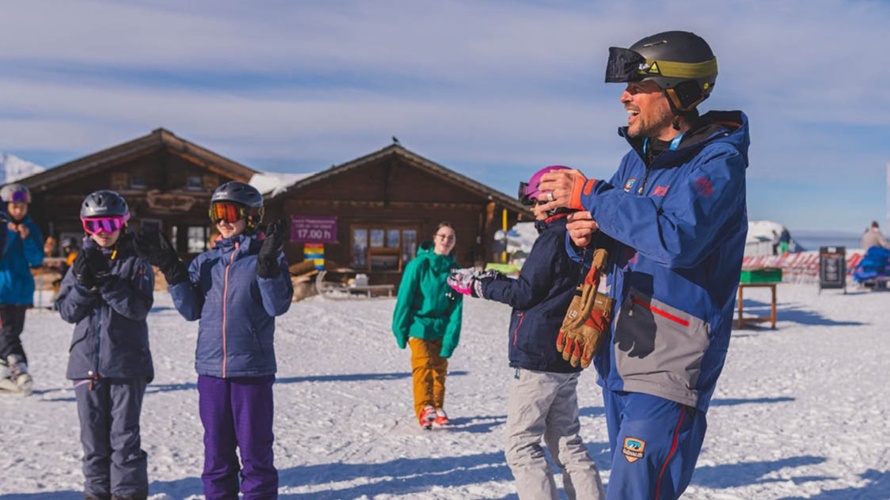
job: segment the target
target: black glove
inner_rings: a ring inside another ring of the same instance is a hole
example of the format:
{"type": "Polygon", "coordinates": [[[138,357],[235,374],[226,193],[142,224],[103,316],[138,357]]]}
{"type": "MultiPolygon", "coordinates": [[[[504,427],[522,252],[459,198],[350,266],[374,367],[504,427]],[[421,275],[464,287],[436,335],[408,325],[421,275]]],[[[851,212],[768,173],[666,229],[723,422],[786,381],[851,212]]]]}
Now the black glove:
{"type": "Polygon", "coordinates": [[[278,276],[281,272],[278,262],[278,257],[282,250],[283,244],[285,237],[285,225],[284,220],[280,219],[268,225],[265,234],[265,240],[264,240],[257,257],[257,275],[261,278],[273,278],[278,276]]]}
{"type": "Polygon", "coordinates": [[[188,280],[188,272],[185,264],[180,261],[177,253],[165,236],[158,232],[143,232],[136,235],[135,242],[137,254],[154,266],[158,267],[164,275],[168,285],[173,285],[188,280]]]}
{"type": "Polygon", "coordinates": [[[93,289],[107,281],[110,276],[110,261],[100,250],[94,247],[87,247],[78,254],[73,264],[73,269],[77,282],[86,288],[93,289]]]}

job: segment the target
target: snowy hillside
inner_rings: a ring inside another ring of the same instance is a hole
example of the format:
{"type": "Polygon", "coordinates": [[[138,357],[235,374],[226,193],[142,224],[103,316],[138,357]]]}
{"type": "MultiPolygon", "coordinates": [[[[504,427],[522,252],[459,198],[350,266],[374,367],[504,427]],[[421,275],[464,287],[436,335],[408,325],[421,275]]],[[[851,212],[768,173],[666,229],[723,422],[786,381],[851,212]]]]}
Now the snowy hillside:
{"type": "Polygon", "coordinates": [[[38,165],[22,159],[13,155],[0,152],[0,185],[10,183],[37,173],[44,171],[46,169],[38,165]]]}
{"type": "MultiPolygon", "coordinates": [[[[503,453],[507,384],[512,372],[507,365],[509,308],[497,303],[467,298],[461,342],[450,363],[446,406],[455,423],[450,430],[420,431],[412,413],[409,353],[398,349],[390,330],[394,298],[333,301],[315,297],[297,303],[279,320],[276,343],[280,371],[275,389],[275,462],[280,471],[280,497],[299,499],[516,499],[515,490],[503,453]]],[[[726,366],[708,415],[708,432],[698,467],[683,500],[865,499],[890,499],[890,452],[886,446],[890,424],[890,385],[883,381],[890,347],[888,295],[878,292],[817,291],[815,286],[781,284],[778,288],[778,330],[734,330],[726,366]]],[[[31,309],[23,338],[35,378],[36,392],[32,397],[0,396],[1,500],[73,500],[81,498],[80,446],[73,390],[64,377],[72,328],[50,310],[31,309]]],[[[193,367],[197,325],[179,318],[167,293],[159,292],[149,322],[156,377],[145,398],[142,425],[143,446],[149,454],[150,499],[201,499],[202,431],[197,412],[196,376],[193,367]]],[[[608,485],[609,453],[601,397],[593,372],[582,373],[579,394],[582,434],[608,485]]],[[[764,313],[768,290],[749,289],[745,311],[764,313]]]]}

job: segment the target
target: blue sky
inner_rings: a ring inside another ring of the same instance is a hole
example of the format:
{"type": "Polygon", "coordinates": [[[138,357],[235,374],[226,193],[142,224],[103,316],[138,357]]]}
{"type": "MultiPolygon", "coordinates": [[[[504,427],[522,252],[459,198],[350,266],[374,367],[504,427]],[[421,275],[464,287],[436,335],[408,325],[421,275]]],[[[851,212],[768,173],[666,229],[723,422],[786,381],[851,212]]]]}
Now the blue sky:
{"type": "Polygon", "coordinates": [[[242,1],[226,0],[152,1],[6,0],[0,24],[0,150],[49,167],[164,128],[251,167],[272,172],[315,172],[387,146],[394,134],[406,148],[509,194],[542,165],[563,164],[581,169],[590,177],[609,178],[628,146],[615,133],[627,116],[618,100],[622,85],[602,83],[608,46],[628,46],[643,36],[672,29],[691,30],[707,39],[718,58],[720,73],[714,93],[701,109],[741,109],[749,115],[752,139],[748,177],[749,217],[781,222],[792,229],[861,232],[873,218],[886,223],[887,166],[890,160],[890,54],[887,48],[890,2],[871,0],[748,0],[735,2],[443,0],[428,3],[409,0],[242,1]]]}

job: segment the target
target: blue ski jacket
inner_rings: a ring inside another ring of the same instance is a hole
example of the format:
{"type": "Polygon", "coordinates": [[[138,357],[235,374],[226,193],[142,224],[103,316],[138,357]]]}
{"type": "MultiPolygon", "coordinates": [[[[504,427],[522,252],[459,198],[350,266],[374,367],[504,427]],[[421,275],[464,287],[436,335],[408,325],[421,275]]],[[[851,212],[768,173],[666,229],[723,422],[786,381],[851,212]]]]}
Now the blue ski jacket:
{"type": "Polygon", "coordinates": [[[7,231],[5,250],[0,258],[0,304],[15,305],[29,305],[33,304],[35,285],[30,269],[42,264],[45,255],[43,248],[43,237],[36,223],[31,218],[29,214],[20,222],[29,229],[28,238],[22,239],[18,232],[5,227],[0,229],[7,231]]]}
{"type": "MultiPolygon", "coordinates": [[[[55,304],[63,320],[76,325],[71,340],[66,377],[73,380],[107,378],[142,378],[151,381],[154,375],[146,318],[153,304],[154,273],[151,266],[136,255],[132,235],[124,232],[115,247],[100,250],[111,260],[110,278],[94,289],[89,289],[77,283],[74,272],[68,272],[63,278],[55,304]]],[[[83,249],[95,246],[93,240],[85,238],[83,249]]]]}
{"type": "MultiPolygon", "coordinates": [[[[726,357],[747,230],[746,194],[749,136],[747,117],[739,111],[706,113],[676,146],[662,152],[646,165],[646,142],[628,139],[633,149],[625,155],[616,174],[608,182],[589,179],[575,195],[569,206],[589,210],[602,232],[616,241],[610,255],[607,284],[615,301],[610,341],[594,358],[601,385],[609,390],[647,393],[706,411],[726,357]]],[[[567,238],[570,253],[575,251],[567,238]]]]}
{"type": "Polygon", "coordinates": [[[565,215],[559,215],[536,223],[539,235],[525,261],[517,279],[503,278],[483,280],[483,297],[513,306],[509,332],[509,361],[511,367],[540,371],[565,373],[578,372],[581,368],[571,366],[556,349],[556,340],[564,318],[576,288],[583,278],[583,266],[571,258],[564,250],[567,231],[565,215]]]}
{"type": "Polygon", "coordinates": [[[289,309],[293,295],[293,286],[283,251],[278,257],[281,274],[273,278],[259,278],[256,272],[257,255],[263,241],[255,234],[243,234],[217,241],[216,247],[196,257],[189,266],[189,280],[168,287],[175,306],[187,321],[200,320],[195,365],[197,374],[222,378],[274,375],[277,369],[274,347],[275,317],[283,314],[289,309]]]}

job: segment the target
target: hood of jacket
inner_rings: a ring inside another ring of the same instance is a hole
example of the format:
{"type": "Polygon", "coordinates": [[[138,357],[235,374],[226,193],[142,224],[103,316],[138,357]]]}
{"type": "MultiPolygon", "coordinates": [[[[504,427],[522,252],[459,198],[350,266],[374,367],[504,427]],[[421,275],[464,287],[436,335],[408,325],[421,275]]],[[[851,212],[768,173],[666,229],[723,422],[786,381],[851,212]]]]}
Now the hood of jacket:
{"type": "Polygon", "coordinates": [[[424,259],[428,261],[431,269],[437,273],[447,273],[455,264],[453,253],[448,255],[439,255],[434,252],[434,242],[428,240],[421,243],[418,249],[416,259],[424,259]]]}

